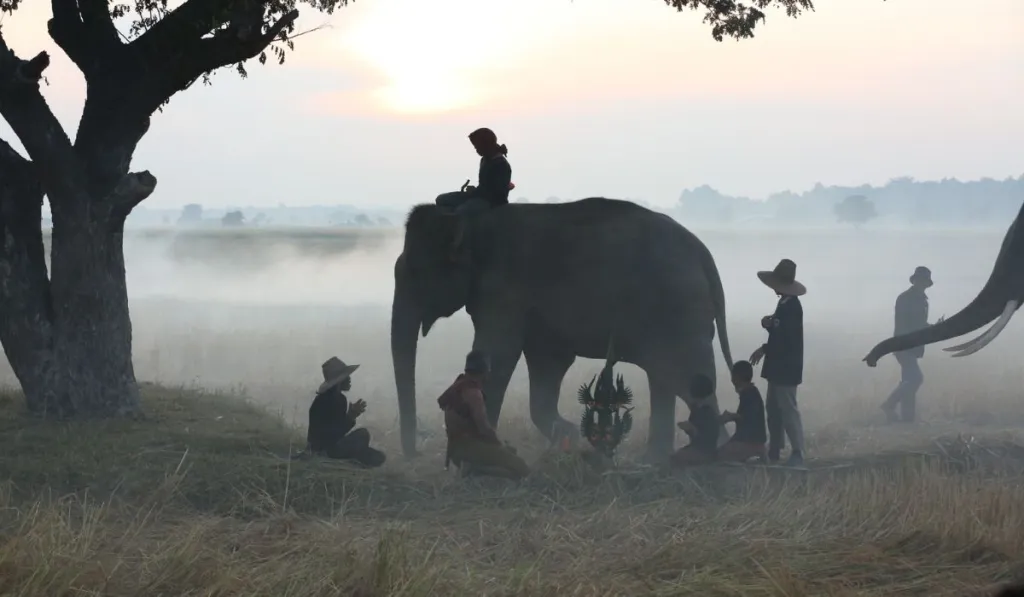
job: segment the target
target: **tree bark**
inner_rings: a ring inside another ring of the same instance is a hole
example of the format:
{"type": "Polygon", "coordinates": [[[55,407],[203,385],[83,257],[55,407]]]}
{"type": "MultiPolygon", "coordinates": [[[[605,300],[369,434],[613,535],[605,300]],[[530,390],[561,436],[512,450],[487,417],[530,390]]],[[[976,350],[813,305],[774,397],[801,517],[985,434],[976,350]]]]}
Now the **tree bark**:
{"type": "Polygon", "coordinates": [[[41,227],[43,191],[36,178],[33,164],[19,155],[8,145],[0,140],[0,232],[3,241],[0,247],[0,341],[14,373],[23,388],[28,409],[35,414],[63,416],[70,413],[71,408],[66,395],[58,388],[53,348],[52,306],[41,227]]]}
{"type": "Polygon", "coordinates": [[[75,415],[81,417],[108,417],[134,414],[139,411],[139,399],[132,360],[132,331],[127,296],[123,247],[123,219],[87,210],[73,218],[55,218],[51,246],[51,292],[53,304],[54,359],[61,371],[61,384],[75,415]]]}

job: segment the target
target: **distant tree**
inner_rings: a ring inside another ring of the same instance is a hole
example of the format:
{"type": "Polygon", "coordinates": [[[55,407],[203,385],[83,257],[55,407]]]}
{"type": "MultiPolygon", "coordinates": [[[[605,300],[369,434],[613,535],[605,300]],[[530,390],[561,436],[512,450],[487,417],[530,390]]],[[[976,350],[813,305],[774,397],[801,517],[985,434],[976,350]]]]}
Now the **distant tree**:
{"type": "MultiPolygon", "coordinates": [[[[47,30],[52,40],[80,70],[85,82],[85,104],[72,141],[39,90],[51,58],[45,51],[25,60],[10,49],[0,29],[0,113],[26,150],[24,156],[2,139],[0,147],[0,234],[5,240],[0,256],[0,338],[12,369],[22,386],[29,409],[40,414],[106,416],[133,414],[140,409],[132,357],[132,336],[126,285],[122,234],[128,214],[155,191],[157,180],[149,171],[129,172],[134,153],[150,126],[152,116],[176,94],[228,66],[244,77],[250,59],[283,61],[292,47],[299,6],[330,13],[349,0],[140,0],[132,3],[106,0],[53,0],[47,30]],[[42,239],[40,215],[45,195],[51,207],[55,231],[49,249],[50,272],[42,239]]],[[[711,0],[665,0],[675,10],[701,10],[714,38],[750,38],[768,6],[782,7],[790,17],[812,7],[811,0],[752,0],[746,3],[711,0]]],[[[0,14],[13,13],[24,0],[0,0],[0,14]]]]}
{"type": "Polygon", "coordinates": [[[528,198],[524,197],[519,197],[514,200],[514,203],[522,204],[525,203],[529,203],[529,202],[528,198]]]}
{"type": "Polygon", "coordinates": [[[184,206],[177,222],[180,225],[190,226],[198,224],[202,221],[203,211],[202,205],[198,204],[188,204],[184,206]]]}
{"type": "Polygon", "coordinates": [[[228,211],[222,218],[221,221],[222,226],[227,227],[237,227],[244,226],[245,222],[245,217],[243,212],[239,210],[228,211]]]}
{"type": "Polygon", "coordinates": [[[354,223],[356,226],[365,227],[373,226],[373,222],[369,218],[368,216],[362,213],[358,213],[354,219],[354,223]]]}
{"type": "Polygon", "coordinates": [[[546,203],[551,204],[556,203],[560,203],[561,199],[557,197],[552,196],[548,196],[544,201],[546,203]]]}
{"type": "Polygon", "coordinates": [[[252,226],[258,226],[266,222],[266,215],[262,212],[258,212],[251,222],[252,226]]]}
{"type": "Polygon", "coordinates": [[[875,206],[865,195],[851,195],[835,205],[834,211],[839,222],[846,223],[851,223],[855,226],[859,226],[877,217],[875,206]]]}
{"type": "Polygon", "coordinates": [[[384,217],[378,217],[377,220],[377,225],[383,227],[391,227],[392,225],[389,219],[384,217]]]}

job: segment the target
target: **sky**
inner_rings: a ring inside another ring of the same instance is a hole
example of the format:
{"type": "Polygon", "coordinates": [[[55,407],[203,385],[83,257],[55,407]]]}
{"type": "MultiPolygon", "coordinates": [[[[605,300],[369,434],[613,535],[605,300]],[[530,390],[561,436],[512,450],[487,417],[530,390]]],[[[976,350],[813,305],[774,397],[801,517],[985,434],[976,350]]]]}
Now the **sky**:
{"type": "MultiPolygon", "coordinates": [[[[217,74],[211,87],[196,86],[174,97],[138,148],[132,168],[150,170],[160,182],[147,207],[172,209],[193,201],[211,207],[341,204],[395,208],[427,201],[476,177],[478,160],[466,137],[477,126],[492,127],[509,149],[516,197],[572,199],[593,196],[639,199],[657,206],[672,206],[683,189],[708,184],[723,192],[759,198],[784,189],[803,190],[816,184],[881,184],[900,175],[921,179],[1003,177],[1024,174],[1021,147],[1024,134],[1024,3],[1019,0],[818,0],[816,10],[795,20],[771,10],[753,40],[715,42],[697,12],[677,13],[659,0],[520,0],[500,3],[475,0],[360,0],[328,17],[306,8],[299,21],[299,30],[318,29],[300,37],[283,66],[251,66],[246,81],[228,70],[217,74]]],[[[43,92],[68,132],[76,130],[85,91],[83,77],[46,35],[49,2],[29,0],[18,13],[3,20],[4,38],[24,58],[46,49],[53,57],[43,92]]],[[[0,124],[0,136],[20,148],[6,124],[0,124]]]]}

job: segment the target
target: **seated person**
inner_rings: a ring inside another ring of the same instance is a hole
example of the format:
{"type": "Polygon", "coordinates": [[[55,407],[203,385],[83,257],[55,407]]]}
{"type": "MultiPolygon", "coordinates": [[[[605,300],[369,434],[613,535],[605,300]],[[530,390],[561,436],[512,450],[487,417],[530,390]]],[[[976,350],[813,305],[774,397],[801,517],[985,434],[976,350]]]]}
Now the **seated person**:
{"type": "Polygon", "coordinates": [[[529,473],[529,468],[513,449],[499,441],[488,420],[482,390],[484,381],[489,371],[489,362],[485,354],[476,349],[467,354],[464,372],[457,377],[455,381],[438,399],[439,406],[444,412],[448,443],[446,459],[446,468],[449,461],[453,462],[465,473],[500,476],[512,479],[521,479],[529,473]]]}
{"type": "Polygon", "coordinates": [[[353,429],[358,418],[366,410],[366,404],[362,399],[350,404],[343,392],[351,389],[351,375],[360,365],[349,366],[336,357],[332,357],[322,364],[324,381],[319,388],[310,408],[307,438],[307,448],[310,453],[336,459],[352,460],[366,467],[378,467],[386,461],[385,454],[369,446],[370,434],[365,428],[353,429]]]}
{"type": "Polygon", "coordinates": [[[691,380],[690,395],[683,398],[691,411],[688,420],[677,425],[690,436],[690,443],[673,454],[671,460],[672,466],[681,467],[711,463],[716,459],[718,438],[720,427],[719,419],[714,410],[712,398],[714,393],[712,380],[704,375],[697,375],[691,380]]]}
{"type": "Polygon", "coordinates": [[[475,214],[494,207],[508,204],[509,193],[515,186],[511,181],[511,168],[506,158],[508,152],[506,146],[498,143],[495,133],[487,128],[479,128],[468,136],[477,153],[481,158],[479,172],[479,187],[467,186],[463,190],[439,195],[436,200],[437,205],[456,214],[475,214]]]}
{"type": "Polygon", "coordinates": [[[718,449],[718,459],[722,461],[744,462],[755,456],[764,461],[767,456],[766,449],[767,435],[766,431],[765,404],[759,391],[753,382],[753,367],[748,361],[737,361],[732,367],[732,382],[739,396],[739,405],[736,413],[724,412],[721,416],[722,423],[732,421],[736,423],[735,432],[729,440],[718,449]]]}

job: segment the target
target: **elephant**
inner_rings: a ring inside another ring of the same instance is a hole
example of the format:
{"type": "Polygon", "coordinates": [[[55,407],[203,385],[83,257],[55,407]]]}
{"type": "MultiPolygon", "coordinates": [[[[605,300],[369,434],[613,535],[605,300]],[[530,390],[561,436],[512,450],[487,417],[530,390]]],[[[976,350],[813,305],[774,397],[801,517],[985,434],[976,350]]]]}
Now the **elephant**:
{"type": "Polygon", "coordinates": [[[724,293],[717,267],[709,250],[697,237],[672,218],[624,200],[595,197],[559,204],[506,204],[473,216],[445,215],[433,205],[418,205],[410,211],[405,227],[404,247],[394,266],[395,283],[392,310],[391,343],[403,453],[415,457],[416,424],[415,373],[418,331],[425,337],[435,322],[465,307],[475,328],[473,347],[489,353],[492,369],[484,388],[486,406],[491,425],[497,425],[509,379],[522,355],[528,368],[530,417],[537,428],[552,441],[580,433],[557,412],[560,389],[564,376],[577,357],[604,359],[611,338],[619,361],[635,364],[644,370],[649,380],[651,409],[647,456],[657,462],[672,452],[675,435],[675,399],[689,391],[690,377],[701,372],[715,380],[714,336],[717,325],[721,350],[729,370],[732,364],[726,325],[724,293]]]}
{"type": "Polygon", "coordinates": [[[979,293],[968,305],[952,316],[936,324],[917,331],[889,338],[877,344],[863,360],[872,368],[880,358],[888,354],[954,338],[977,330],[995,319],[994,324],[982,334],[967,342],[943,349],[957,358],[976,353],[993,341],[1007,325],[1024,300],[1024,234],[1016,235],[1017,228],[1023,228],[1024,204],[1006,233],[989,278],[979,293]]]}

